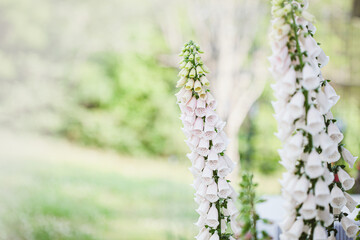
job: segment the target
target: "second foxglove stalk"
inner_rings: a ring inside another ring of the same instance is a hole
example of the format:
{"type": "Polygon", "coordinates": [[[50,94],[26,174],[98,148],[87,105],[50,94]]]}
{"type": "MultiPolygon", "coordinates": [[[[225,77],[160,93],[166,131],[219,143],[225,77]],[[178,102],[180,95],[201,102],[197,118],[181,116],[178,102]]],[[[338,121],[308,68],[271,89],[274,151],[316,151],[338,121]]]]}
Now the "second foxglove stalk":
{"type": "Polygon", "coordinates": [[[199,205],[197,211],[200,216],[196,224],[200,230],[196,238],[199,240],[216,240],[223,239],[234,240],[233,233],[237,234],[239,230],[235,220],[238,215],[238,211],[235,205],[237,195],[226,176],[234,169],[234,163],[225,155],[225,150],[228,144],[228,139],[223,129],[225,125],[216,112],[216,102],[208,88],[210,84],[205,75],[208,71],[201,59],[200,55],[201,51],[198,45],[191,41],[184,46],[180,55],[184,57],[180,64],[181,70],[179,74],[180,79],[177,83],[177,87],[181,89],[176,95],[181,112],[181,119],[184,126],[183,131],[188,138],[186,142],[192,152],[186,155],[190,160],[192,164],[190,170],[194,176],[195,200],[199,205]]]}
{"type": "Polygon", "coordinates": [[[334,221],[340,221],[348,237],[355,237],[357,226],[343,213],[342,209],[345,205],[350,211],[354,211],[355,201],[345,191],[351,189],[355,181],[336,163],[341,157],[352,167],[356,159],[341,143],[343,137],[330,110],[340,98],[328,81],[323,78],[321,70],[328,62],[328,58],[313,37],[316,30],[312,23],[313,18],[306,10],[309,4],[304,0],[273,0],[272,12],[273,16],[271,37],[273,54],[270,58],[271,65],[271,71],[276,81],[273,87],[277,99],[273,104],[278,125],[277,137],[283,142],[283,149],[279,150],[282,164],[287,170],[282,179],[282,193],[286,203],[287,216],[281,225],[282,231],[280,238],[285,240],[298,239],[333,239],[336,234],[334,227],[334,221]],[[339,181],[334,181],[336,174],[339,181]]]}

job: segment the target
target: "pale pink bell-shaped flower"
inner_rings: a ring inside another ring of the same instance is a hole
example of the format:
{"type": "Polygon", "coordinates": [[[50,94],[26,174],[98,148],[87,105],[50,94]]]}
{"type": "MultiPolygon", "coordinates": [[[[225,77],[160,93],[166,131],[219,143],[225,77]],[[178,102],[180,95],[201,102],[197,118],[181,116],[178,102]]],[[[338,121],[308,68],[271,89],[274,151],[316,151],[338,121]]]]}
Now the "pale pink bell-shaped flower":
{"type": "Polygon", "coordinates": [[[287,216],[286,216],[283,221],[279,224],[281,229],[282,229],[283,232],[285,232],[289,230],[294,223],[295,221],[295,216],[296,218],[295,214],[291,214],[287,216]]]}
{"type": "Polygon", "coordinates": [[[207,97],[206,102],[208,105],[210,109],[214,110],[216,107],[216,101],[214,97],[213,97],[211,93],[207,93],[207,97]]]}
{"type": "Polygon", "coordinates": [[[341,189],[336,185],[335,184],[331,192],[331,197],[332,199],[330,203],[332,207],[341,209],[346,203],[346,199],[341,189]]]}
{"type": "Polygon", "coordinates": [[[317,56],[321,53],[321,49],[314,38],[310,36],[306,36],[308,37],[301,37],[300,40],[305,49],[307,49],[307,52],[308,56],[312,57],[316,57],[317,56]]]}
{"type": "Polygon", "coordinates": [[[212,170],[207,166],[206,166],[203,171],[202,174],[202,178],[204,182],[204,183],[208,185],[213,183],[214,182],[213,175],[213,170],[212,170]]]}
{"type": "Polygon", "coordinates": [[[236,163],[235,163],[225,154],[224,153],[223,159],[225,160],[226,164],[231,170],[232,171],[235,167],[236,163]]]}
{"type": "Polygon", "coordinates": [[[341,147],[341,152],[342,156],[345,161],[346,162],[347,162],[350,168],[352,168],[354,164],[358,157],[354,157],[350,152],[350,151],[343,147],[341,147]]]}
{"type": "Polygon", "coordinates": [[[219,190],[218,194],[220,198],[226,198],[230,195],[231,191],[231,190],[228,183],[225,179],[221,178],[219,178],[218,181],[218,192],[219,190]]]}
{"type": "Polygon", "coordinates": [[[195,194],[195,195],[203,198],[205,197],[208,190],[208,188],[206,184],[207,183],[202,182],[199,186],[195,194]]]}
{"type": "Polygon", "coordinates": [[[317,240],[327,240],[327,233],[325,228],[319,224],[315,227],[313,235],[315,237],[312,239],[317,240]]]}
{"type": "Polygon", "coordinates": [[[293,194],[294,199],[298,202],[303,202],[305,201],[307,197],[307,193],[309,185],[309,181],[307,180],[305,176],[302,176],[297,182],[295,186],[295,188],[293,194]]]}
{"type": "Polygon", "coordinates": [[[227,123],[219,119],[216,124],[215,126],[218,132],[221,132],[224,128],[226,124],[227,123]]]}
{"type": "Polygon", "coordinates": [[[185,104],[192,98],[192,91],[190,90],[186,90],[181,97],[181,101],[184,105],[185,104]]]}
{"type": "Polygon", "coordinates": [[[324,123],[324,119],[321,113],[313,106],[311,106],[308,112],[307,117],[307,123],[308,129],[310,133],[315,134],[319,132],[324,129],[325,125],[324,123]]]}
{"type": "Polygon", "coordinates": [[[186,154],[186,155],[191,162],[192,164],[194,162],[197,157],[199,157],[199,154],[194,151],[193,151],[190,153],[186,154]]]}
{"type": "Polygon", "coordinates": [[[341,168],[339,168],[338,175],[339,181],[341,182],[342,186],[345,190],[348,190],[352,188],[355,182],[356,181],[352,178],[351,178],[349,174],[341,168]]]}
{"type": "Polygon", "coordinates": [[[207,225],[213,228],[215,228],[219,225],[218,216],[218,209],[217,209],[215,204],[212,204],[212,205],[208,213],[206,223],[207,225]]]}
{"type": "Polygon", "coordinates": [[[198,100],[197,98],[197,103],[195,111],[195,114],[200,117],[204,117],[206,114],[206,101],[200,98],[198,100]]]}
{"type": "Polygon", "coordinates": [[[197,148],[197,153],[203,156],[207,156],[209,152],[209,140],[203,139],[201,139],[197,148]]]}
{"type": "Polygon", "coordinates": [[[322,149],[322,153],[324,156],[328,156],[334,153],[334,149],[337,149],[337,144],[332,140],[328,134],[324,133],[321,133],[319,137],[320,145],[322,149]]]}
{"type": "Polygon", "coordinates": [[[321,114],[323,114],[327,113],[330,109],[332,105],[328,98],[323,91],[319,90],[319,92],[317,94],[317,100],[321,114]]]}
{"type": "Polygon", "coordinates": [[[315,186],[315,190],[316,204],[322,206],[326,206],[330,203],[331,199],[330,191],[328,186],[322,179],[318,179],[315,186]]]}
{"type": "Polygon", "coordinates": [[[186,90],[185,88],[181,88],[175,95],[177,99],[177,102],[181,102],[182,101],[182,97],[184,94],[186,90]]]}
{"type": "Polygon", "coordinates": [[[217,134],[215,130],[215,127],[206,122],[205,124],[203,138],[204,138],[208,140],[212,140],[211,139],[215,138],[215,137],[217,134]]]}
{"type": "Polygon", "coordinates": [[[184,125],[184,126],[186,129],[191,131],[195,122],[196,117],[194,116],[196,115],[190,114],[192,115],[182,114],[182,116],[180,118],[182,121],[184,125]]]}
{"type": "Polygon", "coordinates": [[[206,196],[205,196],[207,200],[213,203],[217,201],[219,198],[217,194],[218,190],[217,189],[217,185],[214,181],[213,183],[209,185],[206,192],[206,196]]]}
{"type": "Polygon", "coordinates": [[[215,151],[211,150],[210,150],[207,161],[207,166],[212,170],[213,170],[217,169],[219,161],[219,157],[217,153],[215,151]]]}
{"type": "Polygon", "coordinates": [[[314,195],[310,194],[307,197],[307,198],[303,204],[301,210],[300,208],[300,212],[303,218],[307,220],[314,218],[316,215],[316,204],[314,195]]]}
{"type": "Polygon", "coordinates": [[[321,161],[320,156],[314,149],[309,155],[308,159],[305,166],[305,172],[311,179],[316,178],[320,176],[324,173],[324,168],[321,161]]]}
{"type": "Polygon", "coordinates": [[[350,213],[354,211],[357,205],[357,203],[351,196],[351,195],[345,192],[344,191],[344,195],[347,201],[346,203],[346,207],[349,209],[350,213]]]}
{"type": "Polygon", "coordinates": [[[198,136],[202,136],[201,135],[203,131],[204,126],[204,122],[203,119],[198,117],[199,118],[196,118],[192,131],[193,134],[198,136]]]}
{"type": "Polygon", "coordinates": [[[346,233],[346,235],[350,238],[352,238],[356,236],[357,232],[359,227],[349,218],[345,216],[343,216],[341,220],[341,224],[346,233]]]}
{"type": "Polygon", "coordinates": [[[186,89],[188,90],[192,90],[193,86],[194,88],[194,83],[195,83],[194,79],[190,78],[192,79],[189,79],[185,86],[186,89]]]}
{"type": "Polygon", "coordinates": [[[185,140],[186,143],[192,151],[196,148],[197,148],[198,145],[200,141],[200,138],[198,136],[192,135],[189,139],[185,140]]]}
{"type": "Polygon", "coordinates": [[[219,118],[217,114],[211,109],[208,107],[206,111],[207,111],[206,114],[206,122],[210,125],[211,125],[215,126],[219,118]]]}
{"type": "Polygon", "coordinates": [[[218,153],[223,152],[225,150],[226,146],[225,138],[224,140],[221,135],[222,134],[217,134],[215,138],[212,141],[213,144],[212,149],[213,149],[218,153]]]}
{"type": "Polygon", "coordinates": [[[195,96],[194,95],[186,105],[187,109],[187,112],[190,113],[194,112],[195,109],[197,104],[197,100],[195,96]]]}
{"type": "Polygon", "coordinates": [[[205,161],[203,156],[199,156],[194,162],[193,167],[200,172],[201,171],[202,171],[205,165],[205,161]]]}
{"type": "Polygon", "coordinates": [[[231,170],[226,163],[226,162],[223,156],[221,156],[219,157],[218,172],[218,176],[222,177],[226,177],[230,172],[231,174],[231,170]]]}

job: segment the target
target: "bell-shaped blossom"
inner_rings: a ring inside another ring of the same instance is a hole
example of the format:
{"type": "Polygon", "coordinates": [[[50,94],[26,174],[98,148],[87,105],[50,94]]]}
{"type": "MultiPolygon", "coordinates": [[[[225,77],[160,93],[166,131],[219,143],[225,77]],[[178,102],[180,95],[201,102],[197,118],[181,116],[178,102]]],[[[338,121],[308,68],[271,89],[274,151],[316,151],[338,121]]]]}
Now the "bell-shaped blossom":
{"type": "Polygon", "coordinates": [[[207,217],[203,215],[199,215],[201,216],[199,217],[197,222],[195,223],[194,223],[197,227],[201,228],[205,226],[206,218],[207,217]]]}
{"type": "Polygon", "coordinates": [[[197,210],[196,211],[201,215],[205,215],[209,212],[210,206],[210,202],[206,200],[204,200],[199,206],[197,210]]]}
{"type": "Polygon", "coordinates": [[[195,111],[196,116],[200,117],[204,117],[206,114],[206,101],[200,98],[197,101],[197,105],[195,111]]]}
{"type": "Polygon", "coordinates": [[[332,207],[336,208],[340,208],[341,209],[346,203],[346,199],[341,189],[336,185],[334,185],[333,189],[331,191],[331,197],[332,199],[330,203],[332,207]]]}
{"type": "Polygon", "coordinates": [[[219,155],[215,152],[216,151],[210,150],[207,161],[207,165],[209,169],[214,170],[218,168],[219,159],[219,155]]]}
{"type": "Polygon", "coordinates": [[[218,120],[218,116],[212,109],[208,107],[206,111],[207,111],[206,114],[206,122],[211,125],[215,126],[218,120]]]}
{"type": "Polygon", "coordinates": [[[211,236],[209,240],[219,240],[219,236],[216,230],[212,236],[211,236]]]}
{"type": "Polygon", "coordinates": [[[206,199],[212,203],[216,202],[219,198],[218,195],[218,191],[217,184],[214,182],[208,186],[205,197],[206,197],[206,199]]]}
{"type": "Polygon", "coordinates": [[[238,214],[238,210],[235,205],[233,201],[234,200],[229,199],[227,202],[227,209],[229,216],[234,216],[238,214]]]}
{"type": "Polygon", "coordinates": [[[328,127],[328,134],[333,141],[337,143],[340,143],[343,139],[343,134],[341,133],[339,129],[335,124],[331,122],[328,127]]]}
{"type": "Polygon", "coordinates": [[[206,196],[206,194],[208,190],[207,183],[206,185],[203,181],[199,186],[195,194],[196,196],[204,199],[206,196]]]}
{"type": "Polygon", "coordinates": [[[341,152],[342,156],[345,161],[346,162],[347,162],[350,168],[352,168],[354,164],[358,157],[354,157],[350,152],[350,151],[343,147],[341,147],[341,152]]]}
{"type": "Polygon", "coordinates": [[[321,114],[325,114],[329,111],[332,106],[332,104],[328,98],[323,91],[319,90],[316,97],[317,97],[317,102],[319,106],[319,109],[321,114]]]}
{"type": "Polygon", "coordinates": [[[306,64],[303,69],[303,85],[307,90],[311,90],[316,88],[320,85],[320,81],[318,75],[319,75],[319,71],[312,66],[308,64],[306,64]]]}
{"type": "Polygon", "coordinates": [[[228,183],[225,179],[221,178],[219,178],[218,181],[218,192],[219,190],[218,194],[220,198],[226,198],[231,194],[231,190],[228,183]]]}
{"type": "Polygon", "coordinates": [[[221,177],[225,177],[232,171],[226,163],[225,159],[223,157],[219,157],[218,171],[218,175],[221,177]]]}
{"type": "Polygon", "coordinates": [[[213,149],[218,153],[223,152],[225,150],[226,146],[226,140],[220,135],[222,134],[217,134],[215,138],[212,141],[213,145],[212,149],[213,149]]]}
{"type": "Polygon", "coordinates": [[[320,220],[324,222],[324,226],[327,227],[331,225],[334,221],[334,218],[332,214],[330,213],[328,205],[327,205],[325,209],[323,210],[317,210],[317,216],[320,220]]]}
{"type": "Polygon", "coordinates": [[[351,196],[351,195],[345,192],[344,191],[344,195],[346,199],[346,207],[348,208],[350,212],[353,212],[358,204],[357,203],[351,196]]]}
{"type": "Polygon", "coordinates": [[[322,179],[318,179],[315,186],[315,190],[316,204],[322,206],[326,206],[330,203],[331,199],[330,191],[328,186],[322,179]]]}
{"type": "Polygon", "coordinates": [[[196,158],[193,164],[193,166],[197,171],[198,169],[199,173],[203,170],[205,165],[205,161],[203,156],[198,156],[198,158],[196,158]]]}
{"type": "Polygon", "coordinates": [[[287,216],[286,216],[282,222],[281,221],[280,226],[283,231],[287,231],[291,228],[295,221],[295,217],[296,218],[295,214],[291,214],[287,216]]]}
{"type": "Polygon", "coordinates": [[[336,240],[335,233],[332,231],[330,235],[327,239],[328,240],[336,240]]]}
{"type": "Polygon", "coordinates": [[[215,205],[216,204],[212,204],[212,205],[208,213],[206,223],[207,225],[213,228],[215,228],[219,225],[218,216],[218,210],[215,205]]]}
{"type": "Polygon", "coordinates": [[[295,186],[295,188],[293,193],[294,199],[298,202],[303,202],[306,200],[307,196],[307,192],[310,184],[308,180],[305,176],[302,176],[297,182],[295,186]]]}
{"type": "Polygon", "coordinates": [[[339,181],[341,182],[342,186],[345,190],[348,190],[352,188],[355,182],[355,180],[349,176],[349,174],[341,168],[340,168],[337,174],[338,174],[339,181]]]}
{"type": "Polygon", "coordinates": [[[216,133],[215,128],[214,126],[207,123],[205,123],[203,138],[210,140],[215,138],[217,134],[217,131],[216,133]]]}
{"type": "Polygon", "coordinates": [[[199,146],[200,138],[198,136],[192,135],[189,139],[185,140],[186,143],[192,151],[197,148],[198,144],[199,146]]]}
{"type": "Polygon", "coordinates": [[[321,159],[319,154],[315,151],[312,151],[309,155],[305,168],[305,173],[311,178],[317,178],[323,174],[324,172],[324,168],[322,165],[321,159]]]}
{"type": "Polygon", "coordinates": [[[324,177],[325,182],[328,186],[329,185],[333,182],[335,177],[333,173],[331,172],[326,168],[325,168],[323,177],[324,177]]]}
{"type": "Polygon", "coordinates": [[[200,231],[198,235],[196,237],[197,240],[208,240],[210,236],[210,233],[208,228],[204,227],[203,227],[200,231]]]}
{"type": "Polygon", "coordinates": [[[335,105],[340,98],[336,93],[333,87],[329,84],[329,83],[325,85],[324,90],[325,94],[331,102],[332,106],[335,105]]]}
{"type": "Polygon", "coordinates": [[[287,155],[291,157],[298,156],[303,152],[302,146],[303,142],[303,135],[300,133],[298,133],[293,136],[291,136],[288,142],[288,143],[285,148],[287,152],[287,155]]]}
{"type": "Polygon", "coordinates": [[[314,196],[314,195],[311,194],[307,196],[307,198],[303,204],[300,210],[300,212],[305,220],[308,220],[314,218],[316,215],[316,200],[314,196]]]}
{"type": "Polygon", "coordinates": [[[210,92],[209,94],[208,92],[206,101],[210,109],[214,110],[215,109],[217,104],[215,99],[210,92]]]}
{"type": "Polygon", "coordinates": [[[325,228],[319,224],[315,227],[313,235],[314,236],[313,239],[320,240],[327,240],[327,233],[325,228]]]}
{"type": "Polygon", "coordinates": [[[341,224],[346,233],[346,235],[350,238],[352,238],[356,236],[359,227],[349,218],[345,216],[343,216],[341,220],[341,224]]]}
{"type": "Polygon", "coordinates": [[[288,106],[291,116],[295,119],[301,117],[304,113],[304,103],[305,99],[303,93],[299,91],[299,92],[296,93],[291,99],[288,106]]]}
{"type": "Polygon", "coordinates": [[[213,175],[213,170],[212,170],[207,166],[206,166],[203,171],[202,174],[202,178],[204,183],[208,185],[212,184],[214,182],[213,175]]]}
{"type": "Polygon", "coordinates": [[[319,55],[318,57],[317,55],[318,64],[320,65],[320,69],[321,68],[327,65],[329,61],[329,57],[327,56],[326,55],[323,50],[322,50],[319,55]]]}
{"type": "Polygon", "coordinates": [[[199,136],[201,136],[202,132],[203,134],[204,123],[202,118],[196,118],[192,131],[193,134],[199,136]]]}
{"type": "Polygon", "coordinates": [[[324,129],[324,119],[321,113],[313,106],[311,106],[308,112],[307,117],[307,124],[309,132],[315,134],[319,132],[324,129]]]}
{"type": "Polygon", "coordinates": [[[197,149],[197,153],[203,156],[207,156],[210,150],[209,149],[209,140],[205,139],[201,139],[198,145],[197,149]]]}
{"type": "Polygon", "coordinates": [[[300,40],[302,44],[308,51],[308,56],[312,57],[316,57],[317,56],[321,53],[321,49],[317,43],[315,39],[310,36],[306,36],[308,37],[304,37],[300,38],[300,40]]]}
{"type": "Polygon", "coordinates": [[[299,239],[303,231],[304,225],[303,219],[297,219],[291,227],[288,232],[288,235],[290,238],[299,239]]]}

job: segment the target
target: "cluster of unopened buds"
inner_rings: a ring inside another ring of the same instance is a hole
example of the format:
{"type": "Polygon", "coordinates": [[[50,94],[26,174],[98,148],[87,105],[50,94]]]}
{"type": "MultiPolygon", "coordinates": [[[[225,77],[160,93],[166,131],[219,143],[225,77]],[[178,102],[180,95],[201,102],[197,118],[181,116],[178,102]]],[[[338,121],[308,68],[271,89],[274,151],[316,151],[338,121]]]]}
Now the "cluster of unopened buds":
{"type": "Polygon", "coordinates": [[[317,29],[312,25],[313,18],[306,10],[309,3],[299,0],[273,0],[272,12],[273,16],[271,37],[273,54],[270,58],[271,66],[271,71],[276,81],[273,87],[277,101],[272,103],[275,110],[275,117],[278,122],[278,129],[277,136],[283,143],[283,149],[279,150],[282,165],[287,169],[281,181],[283,197],[285,201],[286,217],[281,225],[282,233],[280,237],[284,240],[301,239],[322,239],[335,240],[336,231],[334,222],[339,220],[348,237],[355,237],[359,227],[342,211],[345,206],[350,212],[354,211],[357,204],[346,191],[353,187],[354,181],[344,169],[344,166],[337,163],[341,158],[352,168],[356,159],[342,144],[343,135],[336,124],[331,109],[340,98],[328,81],[323,78],[321,70],[328,62],[328,58],[313,37],[317,29]]]}
{"type": "Polygon", "coordinates": [[[235,202],[237,195],[232,187],[226,177],[234,169],[234,164],[224,152],[228,144],[228,139],[223,130],[225,123],[221,120],[216,112],[216,101],[208,89],[210,84],[205,74],[209,71],[204,65],[199,54],[202,53],[198,45],[191,41],[184,46],[180,56],[184,57],[180,64],[181,70],[179,74],[180,79],[177,83],[177,87],[181,89],[176,95],[179,106],[181,110],[181,119],[184,126],[183,131],[187,138],[186,142],[192,152],[186,155],[190,160],[192,164],[191,171],[195,179],[193,185],[196,191],[195,196],[195,200],[199,206],[197,210],[200,216],[196,224],[200,230],[196,238],[199,240],[206,240],[233,239],[233,233],[237,233],[239,230],[235,220],[238,215],[238,211],[235,206],[235,202]]]}

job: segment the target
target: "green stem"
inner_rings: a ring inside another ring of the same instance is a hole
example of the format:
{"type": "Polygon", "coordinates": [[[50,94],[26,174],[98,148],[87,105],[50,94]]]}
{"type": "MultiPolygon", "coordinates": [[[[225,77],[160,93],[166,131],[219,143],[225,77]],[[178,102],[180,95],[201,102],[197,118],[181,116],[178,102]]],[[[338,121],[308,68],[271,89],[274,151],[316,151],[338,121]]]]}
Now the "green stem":
{"type": "Polygon", "coordinates": [[[294,32],[294,35],[296,44],[296,48],[297,54],[300,64],[300,69],[298,70],[302,70],[302,69],[304,65],[302,57],[302,54],[299,42],[298,32],[297,32],[298,30],[295,19],[295,12],[294,7],[295,6],[291,5],[292,6],[291,11],[291,17],[293,22],[291,26],[294,32]]]}

